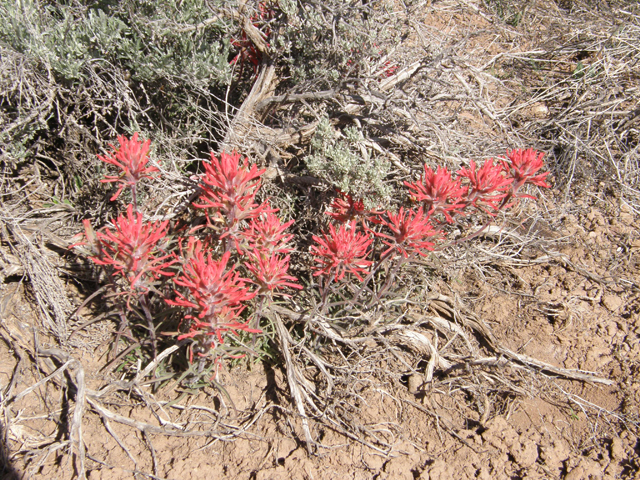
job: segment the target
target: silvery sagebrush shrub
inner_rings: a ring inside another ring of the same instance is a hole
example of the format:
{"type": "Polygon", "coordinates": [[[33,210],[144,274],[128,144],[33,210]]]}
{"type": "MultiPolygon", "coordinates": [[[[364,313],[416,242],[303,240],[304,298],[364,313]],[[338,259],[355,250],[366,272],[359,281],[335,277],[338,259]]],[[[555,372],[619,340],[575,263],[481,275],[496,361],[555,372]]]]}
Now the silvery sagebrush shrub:
{"type": "MultiPolygon", "coordinates": [[[[11,130],[3,129],[0,139],[11,162],[16,163],[40,154],[60,170],[67,193],[76,194],[85,186],[85,190],[97,188],[94,180],[100,173],[92,160],[94,153],[120,132],[142,131],[151,133],[156,140],[155,148],[167,154],[173,160],[195,158],[200,154],[199,142],[212,142],[223,123],[218,113],[225,90],[233,80],[233,66],[229,64],[231,36],[239,27],[225,17],[208,24],[206,28],[194,28],[214,15],[210,8],[226,8],[227,2],[218,1],[184,0],[62,1],[22,0],[0,2],[0,66],[3,74],[0,78],[0,101],[3,127],[12,124],[11,130]]],[[[95,208],[95,194],[85,191],[82,199],[95,208]]]]}
{"type": "MultiPolygon", "coordinates": [[[[329,0],[322,2],[278,0],[278,5],[285,20],[278,25],[279,29],[274,29],[273,46],[280,60],[287,68],[290,85],[297,86],[297,90],[309,89],[318,90],[335,87],[358,78],[381,53],[380,44],[396,42],[402,32],[401,21],[397,15],[393,15],[393,4],[389,2],[363,2],[359,0],[342,1],[338,0],[329,0]]],[[[415,2],[406,2],[407,5],[415,2]]]]}
{"type": "Polygon", "coordinates": [[[229,82],[230,70],[227,60],[230,45],[224,40],[229,31],[222,22],[207,29],[196,30],[187,34],[181,32],[181,27],[200,23],[211,16],[210,10],[199,0],[176,1],[166,0],[153,1],[127,0],[120,2],[85,2],[75,1],[50,3],[37,0],[25,0],[18,2],[3,2],[0,8],[4,21],[0,27],[0,40],[14,48],[49,65],[55,73],[66,80],[79,81],[86,75],[85,67],[92,63],[109,63],[129,72],[132,79],[148,82],[164,78],[175,78],[204,85],[229,82]]]}
{"type": "MultiPolygon", "coordinates": [[[[14,73],[24,81],[20,88],[10,87],[14,83],[10,76],[0,81],[4,85],[2,102],[7,123],[14,122],[21,126],[1,137],[14,159],[33,156],[34,142],[38,141],[37,149],[55,162],[66,176],[70,193],[77,190],[79,184],[93,183],[91,175],[99,172],[88,169],[93,153],[121,132],[143,131],[157,140],[153,144],[181,167],[187,165],[176,160],[200,158],[204,148],[224,136],[228,106],[238,107],[251,87],[259,56],[250,56],[251,46],[234,14],[240,10],[239,2],[216,0],[143,0],[101,1],[73,0],[50,2],[43,0],[22,0],[18,2],[1,2],[0,63],[9,72],[10,61],[21,66],[14,73]],[[255,68],[243,68],[243,60],[255,68]]],[[[279,90],[290,92],[343,87],[345,83],[366,75],[367,68],[384,50],[379,44],[392,41],[400,32],[393,22],[400,22],[385,1],[376,6],[357,1],[296,2],[289,0],[244,2],[242,8],[264,35],[269,47],[269,61],[278,67],[279,90]]],[[[291,120],[285,115],[275,123],[288,124],[291,120]]]]}
{"type": "Polygon", "coordinates": [[[346,127],[343,134],[333,128],[328,119],[324,117],[319,124],[316,132],[311,142],[310,153],[304,160],[310,172],[340,191],[361,199],[369,209],[380,203],[387,203],[392,189],[385,183],[389,174],[389,161],[376,155],[372,150],[365,145],[362,133],[355,127],[346,127]]]}

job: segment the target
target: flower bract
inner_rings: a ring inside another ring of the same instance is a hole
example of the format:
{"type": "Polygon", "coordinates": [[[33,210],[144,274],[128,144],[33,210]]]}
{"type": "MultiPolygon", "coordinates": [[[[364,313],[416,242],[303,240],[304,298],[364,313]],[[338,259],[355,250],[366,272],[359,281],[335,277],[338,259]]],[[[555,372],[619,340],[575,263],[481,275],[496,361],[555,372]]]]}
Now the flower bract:
{"type": "Polygon", "coordinates": [[[95,233],[85,225],[87,240],[92,243],[98,255],[90,257],[96,264],[113,267],[114,273],[127,279],[132,289],[136,289],[146,292],[150,286],[149,282],[162,276],[173,276],[173,272],[166,269],[176,262],[172,255],[165,253],[164,248],[160,248],[160,242],[167,236],[168,221],[150,223],[145,221],[141,213],[133,211],[133,205],[128,205],[126,215],[122,215],[112,222],[112,226],[95,233]]]}
{"type": "Polygon", "coordinates": [[[383,219],[379,222],[384,225],[392,231],[393,235],[389,235],[378,233],[375,235],[387,239],[382,242],[390,248],[381,253],[384,257],[388,252],[395,250],[400,254],[406,258],[411,254],[415,252],[422,256],[426,256],[425,251],[432,251],[434,247],[434,242],[428,239],[438,234],[429,221],[429,216],[424,214],[421,206],[418,211],[414,212],[401,208],[397,214],[387,213],[388,220],[383,219]]]}
{"type": "Polygon", "coordinates": [[[409,189],[411,194],[418,202],[422,202],[428,215],[436,213],[442,213],[448,222],[452,222],[451,213],[460,213],[465,204],[461,200],[467,189],[461,186],[461,179],[453,180],[450,170],[439,166],[435,172],[425,164],[424,169],[424,175],[421,182],[403,182],[409,189]]]}
{"type": "Polygon", "coordinates": [[[368,248],[373,240],[365,234],[356,231],[356,222],[341,224],[337,232],[333,225],[329,225],[329,234],[323,234],[323,238],[312,236],[317,245],[311,247],[311,251],[319,264],[316,268],[315,276],[324,274],[329,276],[333,275],[336,280],[341,280],[348,273],[354,274],[358,279],[363,280],[360,273],[368,273],[367,268],[373,263],[367,259],[369,252],[368,248]]]}
{"type": "Polygon", "coordinates": [[[149,161],[148,155],[150,144],[150,139],[143,142],[138,140],[138,134],[136,131],[130,140],[124,136],[119,136],[118,141],[120,146],[117,150],[114,145],[110,145],[114,151],[109,156],[102,156],[98,155],[98,158],[104,162],[118,167],[121,171],[120,176],[106,176],[101,182],[107,183],[112,182],[121,183],[119,190],[109,199],[112,201],[116,200],[125,186],[134,187],[142,178],[150,178],[152,173],[159,172],[159,168],[152,166],[147,166],[149,161]]]}

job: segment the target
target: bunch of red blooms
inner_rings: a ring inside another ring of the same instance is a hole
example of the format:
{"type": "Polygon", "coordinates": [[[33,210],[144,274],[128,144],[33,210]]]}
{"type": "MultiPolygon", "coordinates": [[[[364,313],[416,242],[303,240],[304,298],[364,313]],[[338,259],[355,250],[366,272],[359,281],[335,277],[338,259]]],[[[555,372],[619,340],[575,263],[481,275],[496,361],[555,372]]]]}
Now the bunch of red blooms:
{"type": "MultiPolygon", "coordinates": [[[[275,295],[287,295],[281,290],[302,288],[295,277],[288,274],[291,249],[288,244],[293,235],[285,233],[294,221],[283,223],[268,202],[259,202],[256,198],[260,185],[260,177],[264,172],[234,152],[230,154],[222,153],[219,159],[212,153],[211,162],[204,162],[204,173],[200,178],[200,195],[192,205],[195,212],[204,211],[205,226],[192,228],[178,221],[148,221],[135,204],[127,205],[125,215],[121,215],[109,225],[95,231],[88,220],[84,221],[84,240],[75,244],[95,263],[104,267],[114,279],[113,285],[118,295],[126,295],[126,310],[131,311],[133,301],[148,320],[153,343],[155,339],[156,318],[164,316],[163,304],[186,309],[177,341],[189,341],[190,360],[196,354],[200,357],[216,356],[227,335],[241,332],[260,333],[260,328],[250,326],[245,312],[255,299],[270,302],[275,295]],[[244,270],[249,278],[242,276],[239,270],[244,270]]],[[[149,141],[140,142],[137,133],[130,139],[119,137],[120,147],[110,157],[98,157],[104,162],[118,168],[121,174],[106,177],[105,181],[122,183],[112,200],[116,200],[125,187],[130,188],[134,196],[140,180],[152,178],[151,174],[160,171],[157,167],[148,166],[149,141]]],[[[253,324],[259,325],[259,317],[253,324]]]]}
{"type": "Polygon", "coordinates": [[[549,172],[539,173],[543,166],[543,153],[529,149],[508,151],[506,157],[496,162],[491,158],[479,166],[473,160],[454,174],[444,167],[438,167],[435,171],[426,165],[420,182],[405,182],[410,197],[420,206],[415,210],[402,208],[396,213],[367,211],[362,201],[353,199],[351,195],[340,192],[331,205],[328,215],[341,224],[338,229],[330,224],[328,234],[313,237],[316,243],[310,250],[316,259],[315,276],[323,275],[336,280],[342,280],[348,272],[362,281],[362,275],[371,274],[369,267],[374,264],[372,244],[375,238],[379,238],[386,248],[379,254],[377,266],[386,259],[398,257],[406,260],[414,255],[425,256],[436,248],[437,242],[444,236],[443,225],[454,223],[455,217],[467,215],[472,210],[483,213],[492,218],[500,211],[509,207],[521,198],[536,198],[521,192],[522,187],[528,184],[548,188],[546,181],[549,172]]]}
{"type": "MultiPolygon", "coordinates": [[[[167,317],[167,305],[184,309],[178,340],[189,343],[190,357],[216,357],[229,334],[259,333],[262,316],[276,296],[287,296],[287,290],[303,288],[289,272],[292,235],[287,232],[293,221],[283,222],[269,203],[258,199],[263,171],[235,152],[211,156],[199,178],[199,196],[192,204],[194,216],[187,220],[148,220],[136,204],[136,192],[141,180],[153,180],[159,169],[149,165],[149,141],[139,141],[137,132],[131,139],[118,137],[120,146],[101,160],[119,170],[118,175],[108,175],[104,181],[120,183],[119,190],[110,198],[115,201],[126,187],[130,189],[133,202],[110,224],[95,231],[88,219],[84,221],[84,239],[74,245],[111,276],[116,298],[125,298],[122,310],[142,312],[155,350],[157,319],[167,317]]],[[[440,247],[444,226],[474,211],[491,217],[523,198],[535,198],[521,191],[526,184],[547,188],[546,173],[541,173],[543,154],[530,149],[509,151],[504,159],[485,161],[481,166],[473,162],[454,173],[441,167],[434,170],[425,165],[420,181],[405,183],[411,198],[419,205],[414,209],[402,207],[398,212],[367,210],[362,202],[342,193],[335,198],[328,213],[339,225],[329,225],[328,232],[315,237],[311,251],[316,261],[314,276],[324,276],[326,286],[352,275],[364,282],[387,259],[397,259],[402,262],[440,247]]]]}

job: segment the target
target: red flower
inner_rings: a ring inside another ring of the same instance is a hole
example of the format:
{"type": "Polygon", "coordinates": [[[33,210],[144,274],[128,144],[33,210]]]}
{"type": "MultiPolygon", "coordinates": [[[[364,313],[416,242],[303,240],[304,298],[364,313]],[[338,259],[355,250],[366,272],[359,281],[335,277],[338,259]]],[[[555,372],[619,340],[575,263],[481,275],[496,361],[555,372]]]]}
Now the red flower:
{"type": "Polygon", "coordinates": [[[435,244],[427,239],[437,234],[430,222],[428,214],[425,216],[421,206],[417,212],[405,211],[402,207],[397,214],[387,213],[388,220],[381,219],[380,223],[386,226],[393,232],[393,236],[386,235],[381,233],[375,233],[378,236],[392,241],[383,241],[389,248],[382,253],[383,256],[394,249],[407,259],[411,253],[416,252],[422,256],[426,256],[425,250],[432,251],[435,244]]]}
{"type": "Polygon", "coordinates": [[[366,269],[372,262],[366,259],[370,252],[367,250],[372,241],[367,235],[355,232],[356,224],[353,220],[351,223],[341,225],[337,233],[333,225],[329,225],[329,235],[324,234],[322,238],[316,236],[312,237],[318,245],[311,247],[311,252],[316,256],[316,260],[320,265],[315,268],[314,277],[323,274],[335,275],[335,280],[341,280],[348,272],[354,274],[359,280],[363,280],[359,273],[369,273],[366,269]]]}
{"type": "Polygon", "coordinates": [[[187,316],[191,321],[189,328],[189,332],[178,336],[178,341],[188,338],[193,339],[195,344],[200,348],[190,348],[190,362],[193,362],[193,354],[195,349],[199,357],[204,357],[218,346],[224,343],[224,336],[228,331],[237,335],[239,331],[244,331],[250,333],[262,333],[260,329],[251,328],[248,324],[238,320],[238,315],[240,312],[236,309],[231,309],[224,307],[214,316],[208,318],[204,321],[192,316],[187,316]]]}
{"type": "Polygon", "coordinates": [[[126,216],[119,216],[113,223],[113,230],[107,227],[103,232],[97,232],[94,237],[91,229],[85,224],[85,228],[88,241],[93,243],[99,254],[91,258],[96,264],[113,266],[115,273],[127,278],[132,288],[148,291],[150,285],[146,282],[151,278],[157,279],[161,276],[172,276],[173,272],[165,270],[174,263],[175,259],[166,261],[173,256],[169,254],[163,254],[166,245],[159,245],[160,240],[165,239],[169,221],[149,223],[145,222],[141,213],[133,212],[133,206],[128,204],[126,216]]]}
{"type": "Polygon", "coordinates": [[[285,233],[286,229],[294,223],[294,219],[282,224],[280,218],[274,214],[275,210],[264,211],[258,218],[252,219],[249,224],[248,229],[243,232],[243,236],[248,243],[250,249],[256,249],[265,254],[277,254],[275,253],[287,254],[293,250],[286,245],[294,235],[285,233]]]}
{"type": "Polygon", "coordinates": [[[344,223],[361,218],[366,221],[370,216],[379,213],[377,212],[369,212],[365,210],[365,206],[361,200],[354,200],[351,195],[338,191],[338,197],[335,197],[330,207],[334,212],[326,212],[327,215],[333,218],[340,223],[344,223]]]}
{"type": "Polygon", "coordinates": [[[296,283],[297,279],[287,274],[289,266],[290,256],[288,255],[283,258],[270,254],[266,255],[254,249],[250,256],[249,262],[245,265],[250,272],[255,276],[256,280],[254,283],[259,286],[261,293],[271,292],[277,289],[288,287],[299,289],[304,288],[296,283]]]}
{"type": "Polygon", "coordinates": [[[200,241],[196,240],[193,244],[193,250],[190,257],[186,262],[181,275],[174,280],[175,284],[187,288],[189,292],[188,297],[176,291],[177,296],[176,300],[166,300],[170,305],[183,306],[199,310],[198,318],[202,319],[215,317],[219,313],[226,308],[232,311],[238,311],[242,309],[241,302],[249,300],[256,295],[245,288],[246,279],[240,277],[233,267],[229,271],[225,272],[230,255],[228,250],[219,261],[214,261],[211,252],[205,252],[200,241]]]}
{"type": "Polygon", "coordinates": [[[106,163],[111,164],[117,167],[123,172],[118,176],[106,176],[101,182],[107,183],[112,182],[122,183],[116,194],[109,199],[113,201],[118,198],[122,190],[126,186],[134,186],[143,178],[151,178],[150,174],[160,170],[156,167],[146,167],[149,161],[148,154],[150,143],[150,139],[143,142],[138,141],[138,133],[136,132],[130,140],[123,136],[117,137],[121,147],[118,150],[114,145],[110,145],[114,152],[109,156],[105,157],[98,155],[99,159],[106,163]]]}
{"type": "Polygon", "coordinates": [[[210,163],[204,163],[205,170],[203,191],[199,202],[192,205],[197,208],[207,209],[207,216],[210,226],[217,222],[223,226],[225,235],[230,235],[237,241],[238,224],[245,219],[255,218],[266,209],[266,205],[258,205],[255,201],[255,195],[260,186],[260,176],[266,171],[257,169],[256,165],[252,165],[249,169],[247,158],[241,165],[239,153],[227,154],[223,152],[218,160],[212,152],[210,163]]]}
{"type": "MultiPolygon", "coordinates": [[[[246,33],[243,29],[240,39],[232,38],[229,43],[239,49],[238,54],[230,61],[230,65],[240,63],[240,70],[239,75],[241,78],[244,68],[244,64],[245,60],[249,60],[253,66],[254,74],[262,58],[262,54],[259,50],[248,37],[246,33]]],[[[265,1],[258,4],[259,14],[251,17],[254,26],[259,28],[259,24],[264,22],[268,24],[268,20],[272,19],[275,15],[275,11],[267,6],[265,1]]],[[[271,31],[268,26],[261,32],[265,38],[270,36],[271,31]]]]}
{"type": "Polygon", "coordinates": [[[422,202],[428,215],[436,213],[442,213],[448,222],[452,223],[451,213],[461,213],[461,209],[466,205],[461,200],[462,196],[466,193],[467,189],[461,186],[461,180],[453,180],[451,174],[446,168],[438,167],[436,173],[425,164],[424,167],[424,175],[422,181],[414,183],[404,182],[417,201],[422,202]]]}
{"type": "Polygon", "coordinates": [[[239,316],[244,308],[242,303],[256,296],[245,286],[247,281],[234,271],[234,267],[226,271],[231,252],[226,252],[219,261],[214,260],[210,251],[206,251],[200,240],[190,241],[187,246],[188,257],[185,262],[182,274],[174,280],[175,284],[187,288],[188,292],[185,296],[176,290],[176,300],[166,299],[167,304],[192,308],[198,313],[194,315],[186,315],[185,319],[190,320],[189,332],[179,336],[178,340],[192,338],[198,347],[198,354],[204,356],[218,345],[223,343],[224,335],[228,332],[236,333],[242,331],[260,334],[261,330],[250,328],[247,323],[242,322],[239,316]]]}
{"type": "Polygon", "coordinates": [[[395,74],[396,72],[399,68],[400,67],[396,65],[392,65],[391,61],[387,61],[383,64],[382,69],[382,73],[381,71],[380,75],[386,78],[388,78],[395,74]]]}
{"type": "MultiPolygon", "coordinates": [[[[515,195],[520,187],[526,184],[531,184],[546,188],[551,187],[544,181],[550,172],[536,174],[544,165],[543,161],[544,153],[531,149],[524,150],[520,149],[507,152],[507,156],[510,162],[503,160],[502,165],[508,176],[514,180],[512,188],[515,195]]],[[[530,197],[525,195],[523,197],[530,197]]]]}
{"type": "Polygon", "coordinates": [[[505,171],[502,164],[493,165],[493,158],[486,161],[478,170],[476,164],[472,159],[468,168],[462,168],[457,172],[459,177],[466,177],[469,181],[469,188],[466,197],[467,202],[475,207],[483,210],[493,216],[493,213],[487,211],[483,206],[487,206],[496,211],[500,208],[500,203],[508,194],[506,191],[514,180],[505,176],[505,171]]]}

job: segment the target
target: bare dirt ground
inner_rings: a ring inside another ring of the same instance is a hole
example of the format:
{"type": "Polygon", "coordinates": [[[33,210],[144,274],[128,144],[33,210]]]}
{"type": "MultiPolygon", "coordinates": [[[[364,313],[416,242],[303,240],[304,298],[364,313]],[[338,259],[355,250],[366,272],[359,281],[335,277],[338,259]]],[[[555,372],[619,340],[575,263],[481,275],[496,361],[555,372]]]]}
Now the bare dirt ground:
{"type": "MultiPolygon", "coordinates": [[[[368,436],[393,446],[387,452],[359,442],[327,424],[313,424],[315,435],[324,448],[309,456],[288,387],[286,372],[279,366],[255,364],[249,372],[245,365],[223,367],[219,380],[229,396],[207,386],[191,396],[179,388],[149,394],[149,385],[116,391],[103,406],[87,403],[81,426],[88,479],[162,478],[179,480],[224,478],[271,479],[507,479],[522,478],[607,479],[640,477],[640,293],[640,235],[637,211],[624,195],[603,184],[585,181],[565,184],[545,194],[540,204],[526,206],[508,230],[534,240],[504,256],[504,239],[499,231],[466,249],[473,262],[455,254],[435,263],[431,288],[456,299],[493,329],[498,342],[515,352],[563,369],[589,373],[611,381],[610,385],[565,379],[543,368],[532,375],[529,367],[496,362],[488,369],[466,367],[456,378],[479,377],[467,384],[449,380],[447,374],[436,374],[431,382],[425,382],[426,362],[381,378],[378,372],[397,367],[399,359],[373,358],[370,377],[364,372],[346,411],[368,436]],[[160,428],[198,424],[214,424],[222,434],[215,436],[159,433],[160,428]],[[499,384],[501,367],[509,378],[522,377],[517,390],[504,395],[499,384]]],[[[6,478],[68,479],[77,476],[76,464],[60,425],[73,423],[74,402],[68,400],[66,376],[77,376],[82,369],[87,390],[99,391],[123,379],[122,373],[105,368],[110,326],[98,324],[78,333],[84,340],[68,352],[82,365],[57,363],[37,355],[37,350],[57,348],[54,339],[43,332],[41,313],[17,260],[3,253],[4,282],[0,289],[0,310],[3,340],[0,344],[0,384],[12,401],[1,424],[10,426],[3,433],[6,478]],[[42,381],[59,367],[64,370],[49,381],[42,381]]],[[[553,2],[535,2],[521,24],[511,27],[498,23],[484,5],[429,2],[399,54],[416,55],[421,36],[436,30],[450,44],[463,50],[470,71],[494,61],[497,81],[478,88],[492,109],[512,108],[511,122],[538,125],[563,106],[558,99],[536,100],[513,107],[514,84],[526,89],[540,70],[519,79],[498,59],[537,49],[562,29],[572,30],[563,7],[553,2]],[[539,15],[547,7],[553,14],[539,15]]],[[[455,99],[443,101],[442,110],[452,113],[451,129],[463,136],[472,131],[500,137],[500,129],[455,99]]],[[[578,62],[597,61],[598,52],[586,51],[580,60],[568,57],[557,69],[574,71],[578,62]]],[[[67,260],[63,252],[48,247],[37,251],[48,251],[53,271],[62,271],[67,260]]],[[[64,283],[70,303],[77,307],[82,301],[72,280],[64,283]]],[[[366,342],[359,353],[364,358],[369,354],[366,342]]]]}

